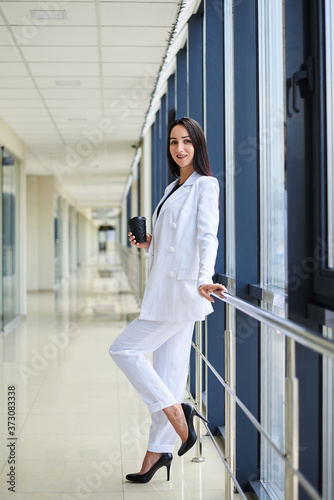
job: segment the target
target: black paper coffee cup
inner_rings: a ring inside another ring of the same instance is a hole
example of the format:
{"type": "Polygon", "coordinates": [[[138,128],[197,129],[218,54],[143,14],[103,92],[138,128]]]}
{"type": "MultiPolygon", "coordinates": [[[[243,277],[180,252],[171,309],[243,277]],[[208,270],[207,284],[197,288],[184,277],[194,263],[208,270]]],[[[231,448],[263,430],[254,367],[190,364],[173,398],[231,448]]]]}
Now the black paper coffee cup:
{"type": "Polygon", "coordinates": [[[136,242],[138,243],[142,243],[146,241],[146,219],[147,218],[138,216],[128,220],[130,230],[135,237],[136,242]]]}

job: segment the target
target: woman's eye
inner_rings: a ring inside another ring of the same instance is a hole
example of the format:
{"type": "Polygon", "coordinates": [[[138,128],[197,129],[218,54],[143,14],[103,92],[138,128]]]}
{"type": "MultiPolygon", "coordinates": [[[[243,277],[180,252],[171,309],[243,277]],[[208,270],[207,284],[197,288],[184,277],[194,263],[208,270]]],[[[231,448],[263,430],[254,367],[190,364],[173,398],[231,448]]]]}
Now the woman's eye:
{"type": "Polygon", "coordinates": [[[174,145],[178,142],[175,141],[171,141],[170,145],[174,145]]]}
{"type": "Polygon", "coordinates": [[[191,143],[191,141],[187,139],[183,142],[187,143],[191,143]]]}

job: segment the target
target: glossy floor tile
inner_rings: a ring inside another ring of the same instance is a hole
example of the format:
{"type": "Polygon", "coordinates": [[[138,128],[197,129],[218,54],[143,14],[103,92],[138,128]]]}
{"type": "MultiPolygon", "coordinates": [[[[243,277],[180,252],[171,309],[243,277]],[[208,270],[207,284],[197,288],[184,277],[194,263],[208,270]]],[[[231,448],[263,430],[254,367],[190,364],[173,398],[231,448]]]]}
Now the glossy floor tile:
{"type": "Polygon", "coordinates": [[[2,386],[0,396],[0,497],[5,500],[72,500],[77,499],[106,500],[144,500],[164,498],[172,500],[224,500],[224,467],[209,437],[203,436],[203,453],[206,459],[202,464],[191,461],[196,449],[181,458],[176,455],[180,442],[176,443],[170,482],[166,481],[166,468],[159,470],[149,483],[142,485],[127,482],[124,478],[127,473],[139,471],[146,448],[150,418],[148,411],[130,384],[109,357],[109,345],[140,310],[119,260],[116,255],[100,255],[93,259],[68,281],[61,284],[56,292],[28,293],[28,315],[12,331],[0,337],[1,366],[0,371],[2,386]],[[8,414],[14,415],[12,402],[15,402],[15,418],[8,428],[8,414]],[[15,470],[10,468],[9,457],[15,460],[15,470]],[[8,490],[11,478],[16,494],[8,490]]]}

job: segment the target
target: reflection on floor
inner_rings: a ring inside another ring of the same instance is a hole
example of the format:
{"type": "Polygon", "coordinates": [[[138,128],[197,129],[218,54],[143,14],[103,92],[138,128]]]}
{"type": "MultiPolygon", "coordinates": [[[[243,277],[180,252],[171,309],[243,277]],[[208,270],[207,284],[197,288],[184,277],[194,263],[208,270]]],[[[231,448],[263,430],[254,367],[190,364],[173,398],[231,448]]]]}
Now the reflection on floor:
{"type": "Polygon", "coordinates": [[[151,481],[145,485],[130,483],[123,479],[127,473],[139,471],[146,448],[150,418],[147,409],[128,382],[109,357],[108,348],[112,341],[137,314],[139,309],[118,259],[114,256],[101,255],[92,260],[54,293],[28,293],[28,315],[15,329],[0,337],[0,376],[2,383],[0,406],[1,431],[0,442],[0,495],[1,499],[32,500],[141,500],[163,498],[175,500],[191,499],[218,500],[224,499],[224,467],[209,438],[203,437],[203,451],[206,461],[200,464],[190,461],[194,454],[190,452],[182,458],[177,456],[178,440],[176,444],[170,482],[166,482],[166,468],[159,470],[151,481]]]}

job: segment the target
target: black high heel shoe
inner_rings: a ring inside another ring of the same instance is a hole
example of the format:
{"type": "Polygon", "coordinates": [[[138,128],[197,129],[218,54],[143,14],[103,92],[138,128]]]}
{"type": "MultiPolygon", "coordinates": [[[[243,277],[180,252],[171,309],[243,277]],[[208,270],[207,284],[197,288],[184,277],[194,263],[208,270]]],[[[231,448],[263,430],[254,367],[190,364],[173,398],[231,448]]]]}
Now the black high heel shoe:
{"type": "Polygon", "coordinates": [[[170,469],[173,456],[171,453],[163,453],[159,460],[153,465],[149,471],[143,474],[127,474],[126,479],[133,482],[142,483],[146,483],[150,481],[154,475],[161,467],[166,466],[167,470],[167,481],[171,480],[170,479],[170,469]]]}
{"type": "Polygon", "coordinates": [[[182,406],[187,423],[188,427],[188,438],[186,442],[182,444],[178,451],[178,455],[181,456],[185,454],[195,443],[197,439],[197,436],[193,424],[193,419],[195,415],[200,418],[208,424],[208,420],[203,417],[200,413],[198,413],[196,409],[190,405],[182,402],[181,406],[182,406]]]}

